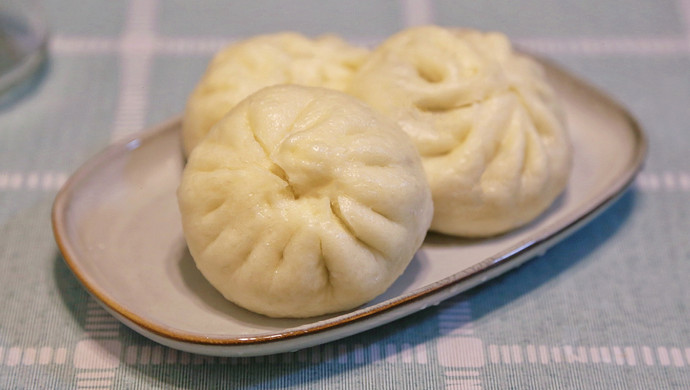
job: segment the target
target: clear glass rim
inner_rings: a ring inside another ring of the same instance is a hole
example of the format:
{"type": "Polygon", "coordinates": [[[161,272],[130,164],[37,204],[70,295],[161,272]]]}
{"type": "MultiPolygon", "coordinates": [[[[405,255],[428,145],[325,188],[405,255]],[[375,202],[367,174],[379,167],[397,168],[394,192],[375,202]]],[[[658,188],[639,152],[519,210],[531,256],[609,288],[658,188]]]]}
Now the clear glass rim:
{"type": "MultiPolygon", "coordinates": [[[[7,11],[6,17],[21,25],[26,31],[22,35],[21,39],[26,36],[30,36],[31,41],[36,43],[26,47],[21,47],[16,53],[19,57],[16,62],[3,71],[0,71],[0,93],[4,93],[28,78],[41,66],[47,57],[48,45],[48,38],[49,34],[44,12],[37,2],[29,1],[16,7],[10,2],[0,6],[0,12],[7,11]]],[[[13,40],[17,38],[9,34],[0,38],[8,41],[11,46],[13,40]]],[[[1,29],[0,34],[5,34],[1,29]]]]}

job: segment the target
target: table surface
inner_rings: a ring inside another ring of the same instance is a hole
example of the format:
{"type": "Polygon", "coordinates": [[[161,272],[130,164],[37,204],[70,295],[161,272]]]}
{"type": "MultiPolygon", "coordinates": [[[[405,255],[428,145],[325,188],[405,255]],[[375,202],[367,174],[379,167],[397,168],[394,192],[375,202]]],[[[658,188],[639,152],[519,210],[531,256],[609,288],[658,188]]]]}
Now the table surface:
{"type": "Polygon", "coordinates": [[[566,388],[609,389],[690,388],[690,43],[690,0],[611,0],[523,1],[388,0],[371,2],[302,0],[297,1],[145,0],[113,1],[45,0],[45,10],[52,29],[49,63],[23,89],[0,102],[0,388],[178,388],[223,386],[229,388],[442,388],[451,389],[566,388]],[[633,113],[649,137],[650,150],[645,167],[630,189],[612,207],[569,238],[518,269],[448,301],[398,321],[345,339],[293,353],[254,358],[213,358],[177,352],[140,336],[104,312],[67,268],[53,238],[49,217],[54,195],[72,172],[109,143],[181,113],[187,96],[214,52],[232,41],[256,34],[295,29],[311,36],[332,32],[358,44],[372,44],[407,26],[431,23],[505,32],[520,46],[548,57],[610,94],[633,113]]]}

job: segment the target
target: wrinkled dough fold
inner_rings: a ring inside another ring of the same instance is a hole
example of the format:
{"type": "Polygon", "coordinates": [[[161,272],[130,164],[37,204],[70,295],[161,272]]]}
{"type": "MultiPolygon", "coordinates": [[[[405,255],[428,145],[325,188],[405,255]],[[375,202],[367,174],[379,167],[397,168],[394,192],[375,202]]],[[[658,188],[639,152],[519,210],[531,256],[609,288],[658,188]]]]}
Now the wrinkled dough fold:
{"type": "Polygon", "coordinates": [[[202,78],[188,99],[183,120],[183,143],[185,155],[189,154],[215,123],[223,117],[229,110],[246,97],[264,87],[280,84],[295,84],[328,88],[338,90],[344,90],[368,53],[366,49],[353,46],[335,36],[325,36],[313,39],[294,32],[284,32],[257,36],[230,45],[215,55],[202,78]]]}
{"type": "Polygon", "coordinates": [[[253,311],[276,317],[305,317],[346,310],[362,304],[383,293],[404,270],[423,241],[433,213],[431,195],[420,158],[408,136],[394,123],[354,98],[336,91],[318,88],[283,85],[263,89],[244,100],[219,121],[191,153],[183,173],[178,196],[184,231],[190,251],[199,270],[227,299],[253,311]]]}
{"type": "Polygon", "coordinates": [[[347,91],[394,120],[411,137],[421,156],[431,186],[435,211],[431,229],[446,234],[477,237],[503,233],[528,223],[544,212],[565,189],[571,169],[572,153],[564,116],[555,95],[538,63],[514,51],[505,36],[497,33],[483,33],[471,30],[455,30],[429,26],[408,29],[392,36],[375,49],[354,77],[347,91]]]}

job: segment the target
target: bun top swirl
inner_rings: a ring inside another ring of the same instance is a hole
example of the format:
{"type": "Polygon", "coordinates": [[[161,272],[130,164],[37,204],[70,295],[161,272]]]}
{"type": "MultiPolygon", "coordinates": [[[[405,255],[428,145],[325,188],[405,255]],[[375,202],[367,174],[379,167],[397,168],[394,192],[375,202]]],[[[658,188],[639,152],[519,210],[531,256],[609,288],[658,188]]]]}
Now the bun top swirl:
{"type": "Polygon", "coordinates": [[[351,96],[328,89],[285,85],[265,88],[245,99],[217,124],[192,152],[184,170],[178,196],[184,231],[190,252],[201,272],[226,298],[252,311],[278,317],[306,317],[349,309],[369,301],[386,290],[407,266],[424,239],[433,213],[430,193],[419,156],[408,136],[391,121],[351,96]]]}
{"type": "Polygon", "coordinates": [[[462,236],[487,236],[502,233],[527,223],[544,211],[565,188],[570,173],[572,153],[565,120],[554,92],[549,85],[539,63],[514,51],[505,36],[497,33],[483,33],[471,30],[455,30],[430,26],[409,29],[392,36],[375,49],[357,73],[347,91],[396,121],[413,140],[422,158],[432,191],[435,211],[431,229],[443,233],[462,236]]]}
{"type": "Polygon", "coordinates": [[[280,84],[294,84],[343,90],[349,85],[350,79],[361,64],[368,53],[365,49],[353,46],[335,36],[327,36],[311,39],[300,34],[291,32],[257,36],[232,44],[216,54],[188,100],[183,121],[183,141],[185,154],[189,155],[191,151],[215,123],[219,120],[234,106],[251,94],[265,87],[280,84]]]}

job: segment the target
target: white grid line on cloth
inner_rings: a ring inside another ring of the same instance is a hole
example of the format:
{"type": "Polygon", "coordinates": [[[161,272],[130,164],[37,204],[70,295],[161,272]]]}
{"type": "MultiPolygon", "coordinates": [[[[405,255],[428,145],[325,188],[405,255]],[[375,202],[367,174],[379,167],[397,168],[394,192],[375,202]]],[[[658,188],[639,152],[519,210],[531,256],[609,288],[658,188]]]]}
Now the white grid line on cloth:
{"type": "Polygon", "coordinates": [[[195,55],[208,56],[213,54],[235,41],[235,39],[225,38],[217,37],[219,38],[206,38],[202,39],[194,38],[160,38],[156,40],[154,48],[158,54],[179,55],[195,55]]]}
{"type": "Polygon", "coordinates": [[[412,345],[408,343],[375,343],[366,348],[361,344],[355,344],[350,347],[342,342],[338,344],[326,344],[301,350],[295,353],[287,353],[276,355],[249,357],[223,357],[205,356],[193,354],[158,345],[131,345],[123,346],[119,359],[126,364],[143,366],[152,365],[186,365],[190,364],[198,365],[202,364],[227,365],[249,365],[255,363],[268,363],[272,365],[296,364],[332,364],[336,365],[347,364],[369,364],[375,362],[384,362],[390,364],[427,364],[427,350],[425,345],[412,345]]]}
{"type": "Polygon", "coordinates": [[[125,30],[126,34],[135,34],[152,35],[155,29],[155,24],[158,5],[158,0],[130,0],[129,6],[126,19],[126,25],[125,30]]]}
{"type": "Polygon", "coordinates": [[[62,187],[67,178],[67,174],[63,173],[58,173],[50,171],[40,172],[31,171],[26,173],[22,172],[4,172],[0,171],[0,191],[10,191],[27,190],[32,191],[36,190],[49,191],[55,191],[62,187]]]}
{"type": "Polygon", "coordinates": [[[690,52],[690,0],[678,0],[678,6],[682,20],[683,20],[685,29],[686,47],[690,52]]]}
{"type": "MultiPolygon", "coordinates": [[[[97,341],[85,340],[80,348],[72,352],[79,364],[87,367],[80,367],[75,376],[76,380],[111,378],[115,376],[115,369],[122,364],[146,366],[151,365],[210,365],[249,365],[253,363],[269,363],[273,365],[298,364],[370,364],[376,362],[392,364],[427,364],[426,347],[422,345],[413,346],[408,343],[374,343],[368,349],[359,344],[350,348],[345,344],[327,344],[293,353],[265,356],[228,358],[196,355],[159,345],[122,345],[117,341],[111,341],[111,345],[118,347],[102,356],[108,359],[100,361],[88,360],[92,355],[96,360],[102,351],[96,349],[97,341]]],[[[690,366],[690,348],[683,346],[617,346],[593,346],[510,344],[490,344],[471,352],[477,355],[469,360],[464,354],[444,358],[445,376],[456,376],[459,369],[474,369],[491,364],[517,365],[530,364],[546,365],[553,364],[619,365],[650,367],[657,366],[681,368],[690,366]]],[[[66,362],[67,348],[10,346],[6,348],[0,347],[0,366],[13,367],[44,365],[60,365],[66,362]]]]}
{"type": "MultiPolygon", "coordinates": [[[[30,171],[26,173],[22,172],[0,171],[0,191],[54,191],[60,189],[67,179],[67,173],[49,171],[43,172],[30,171]]],[[[673,171],[651,172],[643,171],[639,173],[634,182],[635,188],[640,191],[654,193],[658,192],[679,193],[690,193],[690,171],[673,171]]],[[[105,311],[102,311],[103,315],[110,317],[105,311]]],[[[448,316],[448,314],[442,314],[442,316],[448,316]]],[[[134,124],[135,119],[131,119],[134,124]]],[[[144,104],[140,102],[136,104],[144,104]]],[[[136,120],[144,120],[140,118],[136,120]]],[[[99,306],[98,310],[102,310],[99,306]]]]}
{"type": "Polygon", "coordinates": [[[50,42],[50,50],[52,53],[63,54],[114,54],[119,52],[119,39],[96,37],[88,37],[82,36],[72,37],[60,35],[52,35],[50,42]]]}
{"type": "Polygon", "coordinates": [[[611,38],[557,38],[538,37],[534,38],[517,38],[513,40],[516,44],[532,51],[544,54],[563,54],[587,56],[618,54],[637,55],[658,55],[663,54],[668,55],[685,54],[690,53],[690,48],[688,44],[688,40],[683,37],[660,37],[638,38],[627,37],[611,38]]]}
{"type": "Polygon", "coordinates": [[[434,10],[432,0],[402,0],[403,6],[403,17],[405,26],[409,27],[430,24],[434,22],[434,10]]]}
{"type": "Polygon", "coordinates": [[[537,346],[531,344],[525,345],[508,344],[504,345],[489,344],[487,348],[487,357],[484,363],[517,365],[525,363],[532,364],[548,364],[557,363],[580,364],[599,364],[636,366],[644,364],[644,366],[671,366],[679,368],[690,365],[690,349],[677,346],[659,346],[655,348],[647,346],[607,346],[591,347],[566,345],[560,346],[539,345],[537,351],[537,346]],[[525,353],[523,357],[523,348],[525,353]]]}
{"type": "Polygon", "coordinates": [[[120,90],[114,123],[111,137],[111,141],[115,141],[143,128],[145,121],[148,99],[150,68],[152,57],[149,55],[130,55],[124,54],[121,59],[121,67],[120,90]]]}
{"type": "Polygon", "coordinates": [[[118,102],[111,137],[111,142],[120,139],[143,128],[145,121],[148,100],[150,72],[155,36],[155,23],[158,0],[130,0],[127,18],[127,25],[119,46],[120,60],[120,79],[118,102]]]}
{"type": "MultiPolygon", "coordinates": [[[[238,39],[230,37],[204,37],[200,38],[140,36],[136,35],[136,39],[132,39],[132,35],[119,39],[78,36],[55,35],[51,42],[51,52],[60,55],[78,54],[85,55],[112,54],[135,51],[139,53],[174,55],[195,55],[210,56],[225,46],[238,39]]],[[[690,53],[690,38],[667,36],[665,37],[627,37],[605,38],[562,38],[540,37],[516,37],[512,39],[517,45],[542,54],[562,54],[588,56],[619,54],[646,56],[647,55],[674,55],[690,53]]],[[[369,45],[380,40],[375,38],[357,40],[356,44],[369,45]]]]}
{"type": "Polygon", "coordinates": [[[54,348],[49,346],[31,347],[12,346],[8,347],[4,347],[0,346],[0,366],[12,367],[31,366],[37,365],[42,366],[50,364],[60,365],[65,363],[67,351],[65,347],[60,347],[54,348]]]}

